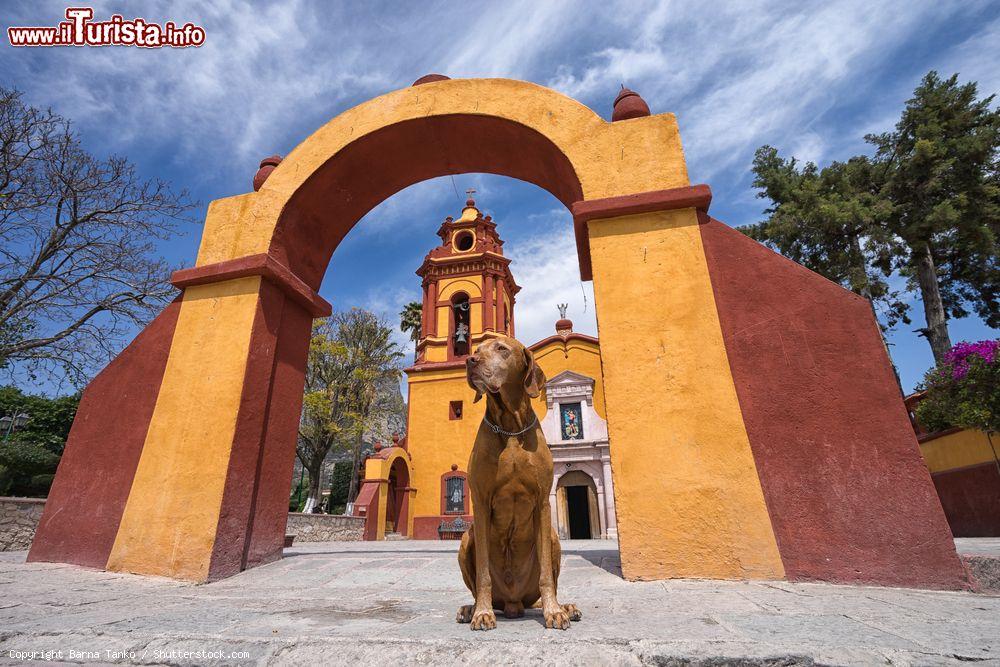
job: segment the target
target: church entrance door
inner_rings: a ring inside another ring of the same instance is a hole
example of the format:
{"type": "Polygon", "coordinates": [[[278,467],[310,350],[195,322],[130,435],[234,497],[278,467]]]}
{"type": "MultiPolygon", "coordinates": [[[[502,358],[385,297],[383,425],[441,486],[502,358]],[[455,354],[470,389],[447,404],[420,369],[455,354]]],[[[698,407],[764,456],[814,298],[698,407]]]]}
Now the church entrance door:
{"type": "Polygon", "coordinates": [[[590,519],[587,486],[568,486],[566,490],[570,539],[593,539],[590,528],[590,519]]]}

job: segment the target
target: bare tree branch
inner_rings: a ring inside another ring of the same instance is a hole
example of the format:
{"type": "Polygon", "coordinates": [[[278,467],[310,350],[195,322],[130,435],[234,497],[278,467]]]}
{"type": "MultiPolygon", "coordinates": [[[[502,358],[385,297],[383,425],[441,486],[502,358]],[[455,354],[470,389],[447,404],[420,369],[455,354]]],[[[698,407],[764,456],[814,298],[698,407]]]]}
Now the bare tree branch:
{"type": "Polygon", "coordinates": [[[128,159],[116,155],[102,160],[84,151],[69,122],[51,111],[25,106],[18,91],[0,88],[0,323],[0,369],[26,368],[33,374],[39,372],[65,376],[78,385],[117,352],[135,326],[147,323],[175,293],[166,281],[170,268],[155,252],[155,241],[169,238],[193,206],[185,192],[175,193],[163,181],[141,179],[128,159]]]}

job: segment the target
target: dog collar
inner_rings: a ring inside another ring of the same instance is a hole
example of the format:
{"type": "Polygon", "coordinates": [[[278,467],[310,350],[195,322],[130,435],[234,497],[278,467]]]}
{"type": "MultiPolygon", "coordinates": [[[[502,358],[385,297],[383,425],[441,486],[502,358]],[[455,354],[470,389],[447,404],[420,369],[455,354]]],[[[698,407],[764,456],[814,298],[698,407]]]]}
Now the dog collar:
{"type": "Polygon", "coordinates": [[[490,422],[484,414],[483,421],[487,426],[487,427],[495,433],[507,436],[515,436],[523,434],[532,428],[537,424],[537,415],[533,414],[533,419],[524,429],[514,432],[509,432],[502,429],[497,425],[490,422]]]}

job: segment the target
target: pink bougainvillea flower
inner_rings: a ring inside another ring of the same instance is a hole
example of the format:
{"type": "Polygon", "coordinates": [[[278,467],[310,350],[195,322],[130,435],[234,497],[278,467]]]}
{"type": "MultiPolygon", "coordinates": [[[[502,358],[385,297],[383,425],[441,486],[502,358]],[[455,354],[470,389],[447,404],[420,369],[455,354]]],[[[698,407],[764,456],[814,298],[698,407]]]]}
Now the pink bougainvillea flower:
{"type": "Polygon", "coordinates": [[[951,368],[951,374],[954,379],[963,379],[967,373],[972,357],[978,357],[990,364],[1000,360],[1000,339],[993,339],[974,342],[961,342],[953,346],[951,350],[945,355],[945,361],[951,368]]]}

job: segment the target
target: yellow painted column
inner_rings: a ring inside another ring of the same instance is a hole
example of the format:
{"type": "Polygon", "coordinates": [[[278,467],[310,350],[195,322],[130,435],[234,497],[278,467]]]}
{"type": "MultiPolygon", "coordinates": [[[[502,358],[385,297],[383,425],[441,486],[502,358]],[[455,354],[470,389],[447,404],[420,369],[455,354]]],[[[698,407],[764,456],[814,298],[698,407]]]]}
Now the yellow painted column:
{"type": "Polygon", "coordinates": [[[377,458],[369,458],[365,463],[365,481],[369,482],[374,481],[378,484],[376,528],[375,540],[381,541],[385,539],[385,522],[387,517],[388,483],[387,484],[389,469],[384,460],[377,458]]]}
{"type": "Polygon", "coordinates": [[[694,208],[640,214],[590,221],[589,231],[623,575],[630,580],[678,577],[735,578],[782,578],[784,573],[733,384],[694,208]]]}
{"type": "Polygon", "coordinates": [[[186,288],[159,394],[107,569],[200,581],[207,580],[217,529],[242,391],[261,278],[256,276],[186,288]]]}

